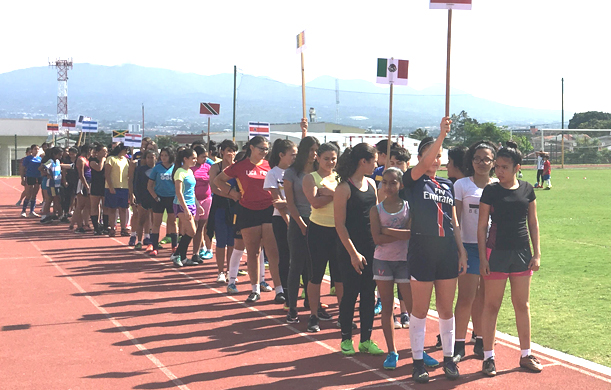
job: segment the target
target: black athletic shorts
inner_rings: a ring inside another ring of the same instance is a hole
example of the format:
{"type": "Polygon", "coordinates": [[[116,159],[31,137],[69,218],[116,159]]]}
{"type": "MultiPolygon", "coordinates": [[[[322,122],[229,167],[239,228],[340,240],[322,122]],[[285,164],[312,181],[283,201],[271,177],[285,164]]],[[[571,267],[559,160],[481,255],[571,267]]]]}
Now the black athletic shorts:
{"type": "Polygon", "coordinates": [[[517,273],[524,272],[529,270],[528,266],[532,258],[530,247],[517,250],[501,250],[493,249],[490,254],[489,259],[490,272],[510,273],[517,273]]]}
{"type": "Polygon", "coordinates": [[[408,252],[408,266],[410,278],[417,281],[427,281],[429,282],[437,280],[453,279],[458,277],[458,251],[454,237],[440,237],[414,234],[410,237],[408,252]]]}
{"type": "Polygon", "coordinates": [[[39,186],[42,182],[42,177],[26,177],[26,184],[29,185],[33,185],[38,184],[39,186]]]}
{"type": "Polygon", "coordinates": [[[155,202],[152,206],[153,212],[161,214],[165,211],[166,211],[168,215],[173,215],[174,211],[173,206],[174,197],[159,197],[160,201],[159,202],[155,202]]]}
{"type": "Polygon", "coordinates": [[[272,219],[274,207],[272,206],[262,210],[251,210],[242,206],[238,204],[236,208],[237,219],[236,220],[236,229],[241,230],[247,228],[253,227],[260,226],[266,223],[272,223],[272,219]]]}

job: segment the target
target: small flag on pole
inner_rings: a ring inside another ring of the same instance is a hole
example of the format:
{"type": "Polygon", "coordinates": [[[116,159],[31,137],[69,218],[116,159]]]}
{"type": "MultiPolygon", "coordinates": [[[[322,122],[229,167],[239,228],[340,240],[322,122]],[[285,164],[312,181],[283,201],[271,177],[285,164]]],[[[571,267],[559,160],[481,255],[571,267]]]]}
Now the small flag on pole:
{"type": "Polygon", "coordinates": [[[376,82],[382,84],[408,85],[408,68],[409,60],[401,60],[390,58],[378,58],[377,63],[377,77],[376,82]]]}
{"type": "Polygon", "coordinates": [[[98,130],[98,122],[96,121],[83,121],[82,124],[82,131],[85,132],[97,132],[98,130]]]}
{"type": "Polygon", "coordinates": [[[250,122],[248,123],[249,127],[249,140],[258,135],[260,135],[268,139],[269,141],[270,137],[270,123],[256,122],[250,122]]]}
{"type": "Polygon", "coordinates": [[[64,119],[62,121],[62,127],[72,128],[76,127],[76,120],[72,120],[64,119]]]}
{"type": "Polygon", "coordinates": [[[297,53],[301,53],[305,48],[305,31],[303,31],[297,35],[297,53]]]}
{"type": "Polygon", "coordinates": [[[538,131],[537,127],[535,126],[530,126],[530,130],[533,135],[537,133],[538,131]]]}
{"type": "Polygon", "coordinates": [[[454,0],[450,1],[444,0],[430,0],[430,9],[447,9],[468,10],[472,10],[472,0],[454,0]]]}
{"type": "Polygon", "coordinates": [[[113,130],[112,133],[112,142],[124,142],[126,134],[128,133],[128,130],[113,130]]]}
{"type": "Polygon", "coordinates": [[[142,134],[131,134],[127,133],[126,135],[125,133],[124,141],[123,141],[125,146],[134,147],[140,147],[142,143],[142,134]]]}
{"type": "Polygon", "coordinates": [[[200,106],[200,114],[203,115],[219,115],[220,113],[220,104],[212,103],[201,103],[200,106]]]}
{"type": "Polygon", "coordinates": [[[55,132],[59,131],[59,125],[55,123],[48,123],[47,126],[47,131],[50,131],[55,132]]]}

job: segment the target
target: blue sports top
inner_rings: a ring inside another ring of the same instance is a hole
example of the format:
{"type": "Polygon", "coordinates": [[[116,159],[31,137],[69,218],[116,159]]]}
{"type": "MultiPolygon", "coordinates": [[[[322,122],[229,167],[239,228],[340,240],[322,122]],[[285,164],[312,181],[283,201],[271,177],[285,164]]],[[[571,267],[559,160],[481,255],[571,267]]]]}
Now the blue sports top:
{"type": "Polygon", "coordinates": [[[174,163],[169,168],[165,168],[161,162],[158,162],[153,168],[149,174],[149,179],[155,181],[155,186],[154,190],[157,195],[163,197],[175,197],[175,188],[174,183],[172,178],[172,174],[174,167],[174,163]]]}
{"type": "Polygon", "coordinates": [[[26,168],[26,177],[31,177],[40,178],[42,173],[38,170],[41,164],[41,157],[29,155],[25,157],[22,161],[22,165],[26,168]]]}
{"type": "Polygon", "coordinates": [[[379,185],[382,180],[382,176],[384,172],[384,166],[382,166],[375,168],[375,169],[372,176],[371,177],[376,183],[376,185],[379,185]]]}
{"type": "Polygon", "coordinates": [[[403,176],[403,182],[405,189],[405,195],[409,203],[412,220],[411,230],[413,234],[426,235],[440,237],[453,237],[452,214],[452,208],[454,205],[454,190],[452,182],[447,179],[439,177],[431,177],[424,175],[414,181],[411,176],[412,169],[408,169],[403,176]]]}

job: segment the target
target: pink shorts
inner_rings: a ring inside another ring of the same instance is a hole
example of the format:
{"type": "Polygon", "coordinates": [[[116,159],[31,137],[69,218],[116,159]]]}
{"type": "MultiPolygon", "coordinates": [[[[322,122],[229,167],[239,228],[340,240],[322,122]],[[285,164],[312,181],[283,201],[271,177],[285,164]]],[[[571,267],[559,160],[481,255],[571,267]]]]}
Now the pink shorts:
{"type": "Polygon", "coordinates": [[[198,208],[197,213],[195,217],[195,220],[206,220],[208,219],[211,206],[212,202],[212,197],[209,197],[205,199],[200,201],[198,200],[203,210],[203,212],[199,209],[198,208]]]}
{"type": "MultiPolygon", "coordinates": [[[[533,276],[533,270],[524,270],[526,271],[512,272],[492,272],[488,275],[482,277],[486,280],[505,280],[512,276],[533,276]]],[[[487,259],[489,260],[492,251],[490,248],[486,248],[487,259]]]]}

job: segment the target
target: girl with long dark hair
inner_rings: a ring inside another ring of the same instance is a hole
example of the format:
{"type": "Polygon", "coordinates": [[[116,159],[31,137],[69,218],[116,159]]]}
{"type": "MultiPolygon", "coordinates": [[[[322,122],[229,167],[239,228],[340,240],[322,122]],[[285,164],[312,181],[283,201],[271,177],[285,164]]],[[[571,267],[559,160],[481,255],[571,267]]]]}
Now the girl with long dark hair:
{"type": "Polygon", "coordinates": [[[84,144],[81,148],[75,164],[78,180],[76,188],[76,207],[73,214],[73,222],[76,226],[75,232],[85,233],[84,225],[88,224],[91,206],[90,205],[90,189],[92,177],[89,159],[91,157],[92,147],[88,144],[84,144]]]}
{"type": "Polygon", "coordinates": [[[146,249],[150,256],[157,256],[160,248],[159,234],[164,212],[167,212],[166,229],[167,233],[170,237],[171,241],[172,253],[176,250],[178,244],[177,235],[176,217],[173,210],[175,191],[174,182],[172,178],[172,174],[174,170],[175,153],[172,147],[163,147],[160,153],[159,161],[149,174],[149,181],[147,187],[149,192],[155,201],[152,208],[153,212],[153,218],[151,238],[152,243],[146,249]]]}
{"type": "Polygon", "coordinates": [[[105,173],[104,169],[107,153],[107,149],[103,144],[99,143],[95,145],[92,155],[89,160],[89,165],[91,169],[90,202],[90,217],[94,229],[93,234],[96,235],[108,234],[108,224],[109,220],[108,213],[104,205],[105,179],[105,173]],[[103,219],[102,218],[103,224],[99,224],[100,211],[102,211],[103,219]],[[101,210],[100,209],[100,203],[102,203],[101,210]]]}

